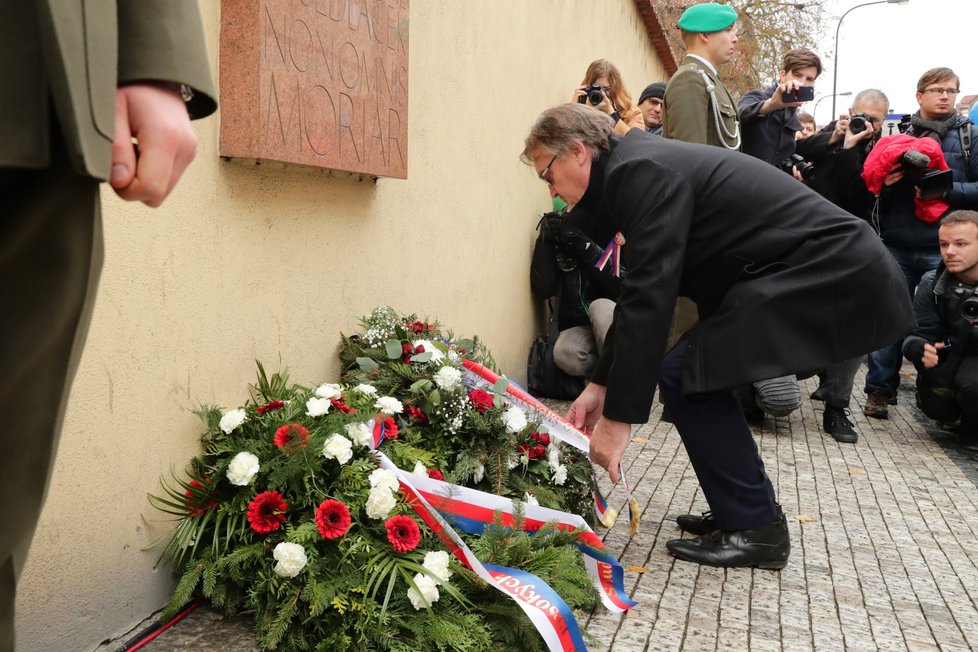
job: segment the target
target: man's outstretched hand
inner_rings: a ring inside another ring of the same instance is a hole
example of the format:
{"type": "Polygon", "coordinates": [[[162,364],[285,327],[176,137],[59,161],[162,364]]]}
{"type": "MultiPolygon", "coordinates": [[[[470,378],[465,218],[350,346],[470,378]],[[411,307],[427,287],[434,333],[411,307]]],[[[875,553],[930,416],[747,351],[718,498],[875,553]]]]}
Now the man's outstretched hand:
{"type": "Polygon", "coordinates": [[[117,89],[115,108],[115,127],[110,184],[121,198],[132,201],[140,201],[152,207],[160,207],[196,154],[197,140],[185,103],[177,90],[160,84],[146,83],[123,86],[117,89]]]}
{"type": "Polygon", "coordinates": [[[616,421],[601,416],[603,408],[606,390],[605,386],[590,383],[572,405],[566,418],[576,427],[591,433],[589,452],[591,462],[606,469],[613,483],[618,482],[620,462],[631,436],[631,424],[616,421]]]}

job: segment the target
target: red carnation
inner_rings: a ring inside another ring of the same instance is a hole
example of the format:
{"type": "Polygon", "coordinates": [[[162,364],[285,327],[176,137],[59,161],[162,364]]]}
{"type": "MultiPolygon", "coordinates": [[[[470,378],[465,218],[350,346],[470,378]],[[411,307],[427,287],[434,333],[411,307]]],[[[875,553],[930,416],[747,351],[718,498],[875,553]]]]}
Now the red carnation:
{"type": "Polygon", "coordinates": [[[349,509],[344,503],[336,500],[329,499],[322,502],[316,510],[315,515],[316,526],[324,539],[332,539],[340,537],[346,533],[350,526],[351,520],[349,509]]]}
{"type": "Polygon", "coordinates": [[[298,447],[305,448],[310,435],[309,431],[302,424],[292,424],[284,425],[277,429],[274,439],[274,443],[277,447],[285,449],[286,454],[290,455],[294,453],[298,447]]]}
{"type": "Polygon", "coordinates": [[[441,471],[437,469],[428,469],[427,472],[428,477],[440,481],[444,479],[444,477],[441,471]]]}
{"type": "Polygon", "coordinates": [[[257,407],[256,412],[260,415],[266,414],[266,413],[279,410],[285,406],[285,402],[280,400],[274,400],[268,403],[257,407]]]}
{"type": "Polygon", "coordinates": [[[416,522],[411,518],[405,515],[398,515],[387,519],[385,523],[388,538],[396,552],[408,552],[414,549],[420,541],[420,529],[416,522]]]}
{"type": "Polygon", "coordinates": [[[200,516],[218,505],[218,501],[214,496],[214,491],[207,486],[210,482],[210,478],[203,478],[204,484],[197,480],[191,480],[189,484],[191,488],[185,491],[186,500],[185,505],[188,511],[191,516],[200,516]]]}
{"type": "Polygon", "coordinates": [[[289,506],[278,491],[265,491],[255,497],[249,505],[247,513],[247,518],[252,529],[260,534],[266,534],[279,528],[281,523],[285,521],[285,512],[289,506]]]}
{"type": "Polygon", "coordinates": [[[375,439],[381,428],[383,428],[384,439],[397,440],[398,430],[395,420],[391,417],[387,417],[380,413],[375,419],[374,431],[375,439]]]}
{"type": "Polygon", "coordinates": [[[475,389],[469,392],[469,400],[475,410],[480,414],[484,413],[489,409],[493,407],[493,399],[492,395],[485,391],[480,389],[475,389]]]}
{"type": "Polygon", "coordinates": [[[542,459],[546,454],[546,448],[542,445],[535,445],[530,451],[529,455],[530,459],[542,459]]]}
{"type": "Polygon", "coordinates": [[[409,326],[414,333],[417,334],[423,333],[426,329],[426,323],[419,321],[415,321],[411,323],[410,322],[409,326]]]}
{"type": "Polygon", "coordinates": [[[426,413],[419,407],[412,405],[407,405],[405,408],[407,414],[421,425],[426,425],[429,423],[429,419],[426,413]]]}
{"type": "Polygon", "coordinates": [[[331,403],[340,413],[354,414],[358,413],[356,409],[346,404],[344,399],[341,395],[341,397],[335,399],[331,399],[331,403]]]}

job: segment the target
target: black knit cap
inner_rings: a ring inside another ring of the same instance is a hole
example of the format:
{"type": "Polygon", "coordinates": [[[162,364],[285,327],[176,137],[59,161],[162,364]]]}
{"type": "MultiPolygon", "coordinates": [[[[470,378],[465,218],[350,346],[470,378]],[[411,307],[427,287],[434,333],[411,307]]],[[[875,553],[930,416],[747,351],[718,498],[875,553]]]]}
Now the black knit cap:
{"type": "Polygon", "coordinates": [[[644,89],[639,99],[638,104],[642,104],[646,99],[653,98],[663,99],[666,86],[666,82],[657,82],[651,84],[644,89]]]}

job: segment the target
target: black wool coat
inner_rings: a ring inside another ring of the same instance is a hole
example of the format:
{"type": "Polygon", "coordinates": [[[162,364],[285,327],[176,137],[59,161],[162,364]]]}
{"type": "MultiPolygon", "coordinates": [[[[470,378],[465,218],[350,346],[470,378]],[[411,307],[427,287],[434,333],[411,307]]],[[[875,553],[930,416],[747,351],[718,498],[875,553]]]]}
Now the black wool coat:
{"type": "Polygon", "coordinates": [[[592,163],[590,183],[576,209],[599,212],[623,235],[622,258],[630,273],[624,279],[613,325],[593,379],[607,387],[604,416],[632,424],[648,420],[675,300],[680,295],[691,298],[698,306],[701,321],[689,337],[682,382],[684,394],[711,392],[792,373],[811,373],[829,364],[861,355],[898,341],[915,327],[904,276],[868,224],[830,203],[786,173],[745,154],[653,136],[634,129],[622,138],[612,137],[609,150],[592,163]]]}

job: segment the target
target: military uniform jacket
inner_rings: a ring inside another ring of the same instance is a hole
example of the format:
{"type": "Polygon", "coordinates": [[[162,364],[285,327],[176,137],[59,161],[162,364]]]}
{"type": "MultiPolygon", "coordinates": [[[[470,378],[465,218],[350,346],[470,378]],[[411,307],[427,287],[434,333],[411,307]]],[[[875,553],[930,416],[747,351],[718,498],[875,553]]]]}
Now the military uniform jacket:
{"type": "Polygon", "coordinates": [[[668,83],[664,97],[663,135],[667,138],[696,143],[739,149],[739,130],[737,106],[729,92],[713,71],[699,59],[687,55],[668,83]],[[714,88],[713,94],[716,98],[718,115],[714,112],[711,96],[704,78],[704,73],[714,88]],[[718,131],[717,115],[721,126],[718,131]]]}
{"type": "Polygon", "coordinates": [[[75,168],[83,174],[105,180],[109,174],[116,88],[123,83],[151,80],[186,84],[194,93],[187,106],[192,118],[207,116],[216,109],[215,92],[207,60],[197,3],[186,0],[14,0],[0,3],[0,43],[4,43],[4,57],[0,57],[0,79],[6,100],[0,103],[0,167],[44,168],[49,165],[51,146],[50,123],[56,119],[75,168]]]}
{"type": "Polygon", "coordinates": [[[666,338],[677,295],[687,296],[698,305],[701,321],[689,335],[682,380],[684,394],[709,392],[798,372],[812,372],[834,362],[853,358],[899,340],[915,326],[903,274],[869,225],[832,204],[780,170],[746,155],[655,137],[635,129],[621,139],[612,138],[613,149],[593,163],[588,188],[575,210],[600,211],[623,236],[622,258],[629,271],[623,282],[614,322],[593,379],[607,387],[604,416],[628,423],[646,422],[665,351],[666,338]]]}

